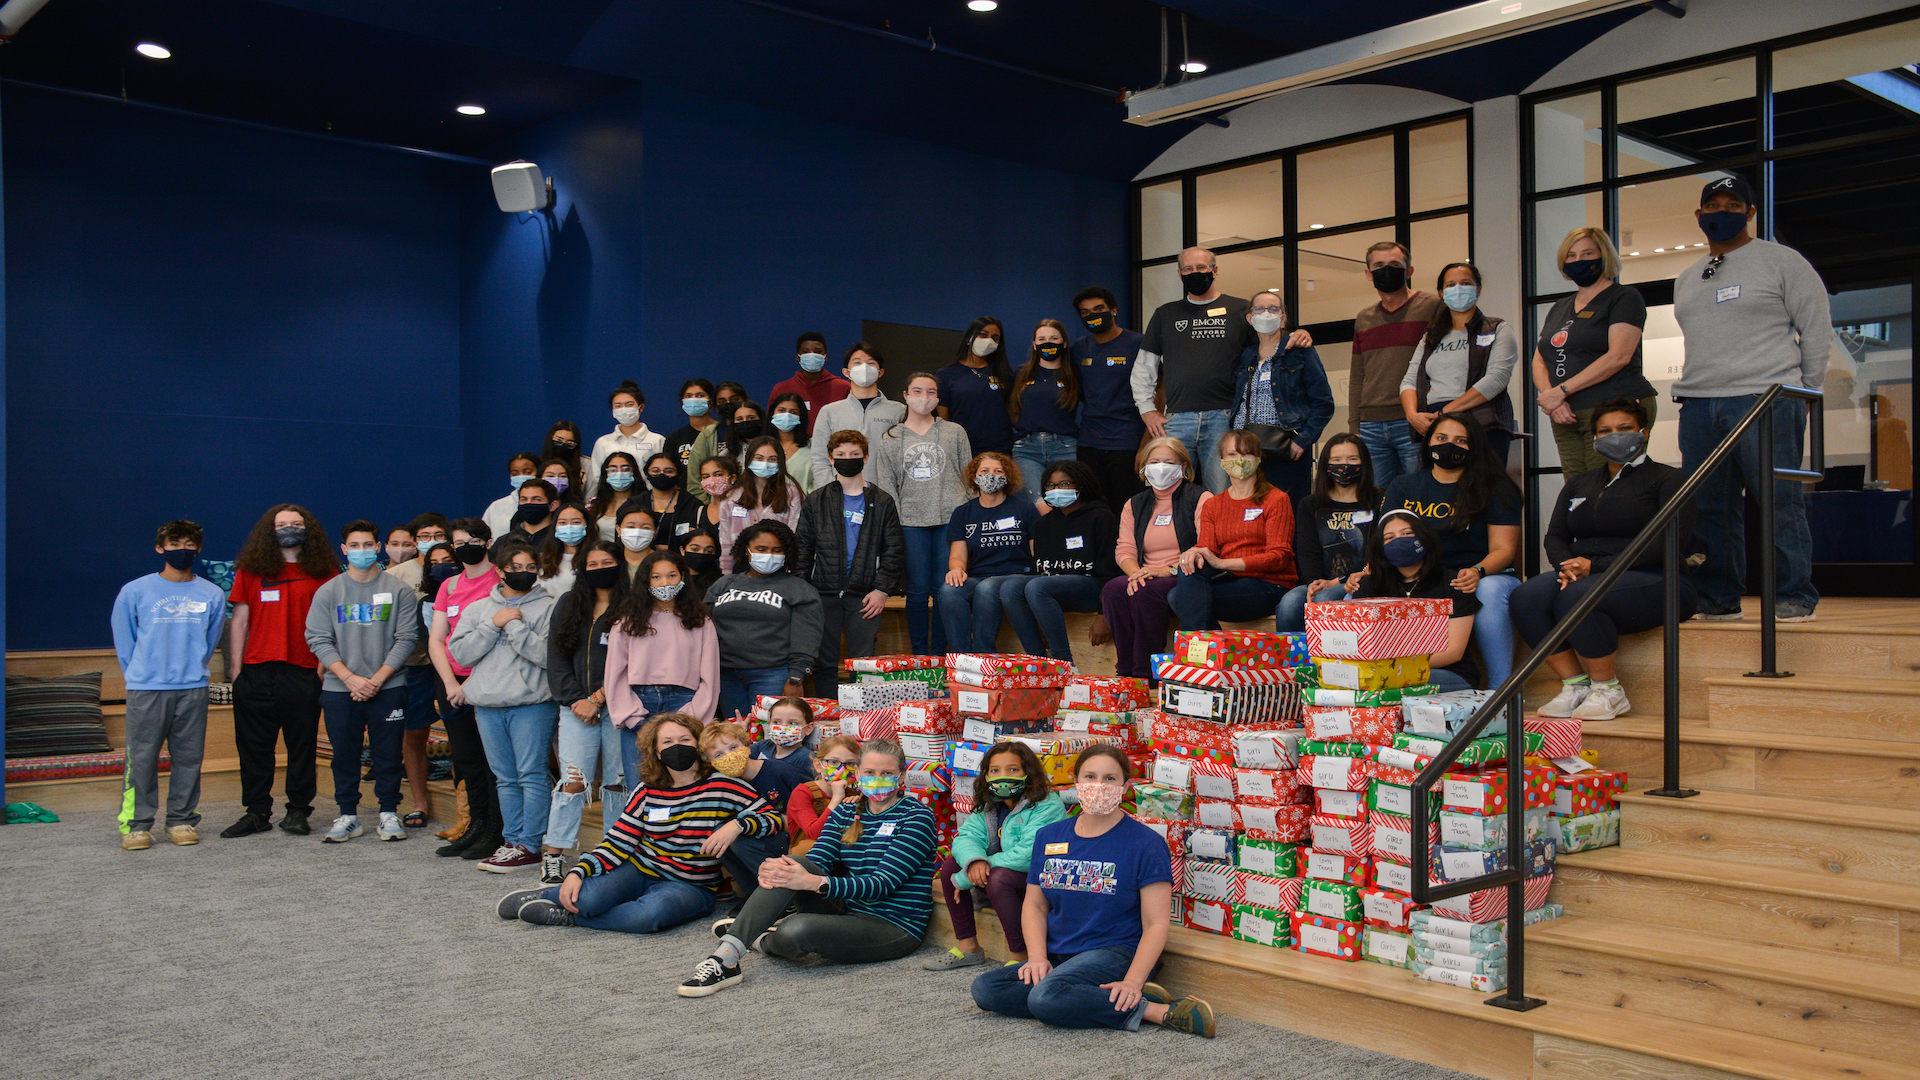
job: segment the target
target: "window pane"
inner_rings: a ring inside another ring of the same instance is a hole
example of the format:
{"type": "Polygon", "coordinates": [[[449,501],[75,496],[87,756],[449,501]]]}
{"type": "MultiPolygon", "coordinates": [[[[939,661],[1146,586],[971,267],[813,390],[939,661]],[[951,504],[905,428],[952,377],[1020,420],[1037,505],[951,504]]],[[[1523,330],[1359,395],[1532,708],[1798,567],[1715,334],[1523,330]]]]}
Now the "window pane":
{"type": "Polygon", "coordinates": [[[1275,160],[1202,175],[1196,178],[1196,207],[1198,244],[1215,248],[1279,236],[1284,233],[1284,161],[1275,160]]]}
{"type": "Polygon", "coordinates": [[[1416,279],[1412,283],[1415,288],[1429,290],[1441,268],[1449,263],[1470,261],[1470,234],[1469,215],[1463,214],[1416,222],[1411,225],[1409,238],[1415,255],[1416,279]]]}
{"type": "Polygon", "coordinates": [[[1384,136],[1298,155],[1298,212],[1302,229],[1329,228],[1361,221],[1391,217],[1395,211],[1394,158],[1392,137],[1384,136]]]}
{"type": "Polygon", "coordinates": [[[1468,183],[1467,122],[1463,120],[1415,129],[1410,133],[1409,171],[1410,209],[1415,213],[1467,204],[1469,200],[1468,183]]]}
{"type": "Polygon", "coordinates": [[[1620,85],[1617,92],[1619,174],[1623,176],[1752,154],[1756,148],[1755,64],[1750,57],[1620,85]]]}
{"type": "Polygon", "coordinates": [[[1365,251],[1373,242],[1395,240],[1392,229],[1382,228],[1335,235],[1316,234],[1303,238],[1297,246],[1301,292],[1299,322],[1305,324],[1333,321],[1351,321],[1358,312],[1379,300],[1366,271],[1365,251]]]}
{"type": "Polygon", "coordinates": [[[1284,295],[1284,267],[1285,249],[1281,244],[1218,256],[1217,285],[1223,293],[1243,298],[1250,297],[1253,293],[1270,289],[1284,295]]]}
{"type": "Polygon", "coordinates": [[[1143,259],[1177,255],[1182,248],[1182,185],[1179,180],[1140,188],[1140,254],[1143,259]]]}
{"type": "MultiPolygon", "coordinates": [[[[1701,188],[1711,180],[1728,175],[1722,172],[1677,177],[1652,183],[1624,185],[1620,192],[1620,248],[1623,282],[1641,282],[1671,279],[1706,254],[1706,243],[1695,217],[1701,188]]],[[[1649,379],[1653,378],[1649,357],[1649,379]]]]}
{"type": "Polygon", "coordinates": [[[1673,305],[1649,306],[1642,341],[1644,374],[1654,387],[1657,401],[1653,429],[1649,437],[1649,454],[1655,460],[1676,466],[1680,464],[1678,406],[1671,398],[1671,389],[1681,372],[1684,360],[1684,341],[1674,313],[1673,305]]]}
{"type": "Polygon", "coordinates": [[[1134,328],[1144,331],[1153,312],[1161,305],[1180,298],[1183,294],[1176,263],[1171,262],[1140,269],[1142,309],[1131,318],[1121,320],[1134,328]]]}
{"type": "Polygon", "coordinates": [[[1861,146],[1826,150],[1777,160],[1775,174],[1773,238],[1800,251],[1822,272],[1830,289],[1911,274],[1913,264],[1912,239],[1920,229],[1920,134],[1861,146]]]}
{"type": "Polygon", "coordinates": [[[1920,61],[1920,20],[1853,34],[1778,51],[1773,58],[1775,145],[1782,148],[1827,139],[1911,127],[1920,108],[1920,82],[1914,78],[1913,66],[1920,61]]]}
{"type": "Polygon", "coordinates": [[[1534,124],[1535,191],[1546,191],[1602,180],[1601,125],[1601,101],[1599,91],[1535,104],[1533,120],[1534,124]]]}
{"type": "Polygon", "coordinates": [[[1348,400],[1349,378],[1352,349],[1351,341],[1334,342],[1316,342],[1315,348],[1326,370],[1335,404],[1335,412],[1323,431],[1323,440],[1348,429],[1348,400]]]}
{"type": "Polygon", "coordinates": [[[1532,261],[1532,292],[1536,295],[1549,295],[1572,290],[1574,286],[1560,274],[1556,259],[1559,245],[1573,229],[1585,226],[1601,227],[1604,223],[1603,198],[1598,192],[1539,201],[1534,206],[1534,257],[1532,261]]]}

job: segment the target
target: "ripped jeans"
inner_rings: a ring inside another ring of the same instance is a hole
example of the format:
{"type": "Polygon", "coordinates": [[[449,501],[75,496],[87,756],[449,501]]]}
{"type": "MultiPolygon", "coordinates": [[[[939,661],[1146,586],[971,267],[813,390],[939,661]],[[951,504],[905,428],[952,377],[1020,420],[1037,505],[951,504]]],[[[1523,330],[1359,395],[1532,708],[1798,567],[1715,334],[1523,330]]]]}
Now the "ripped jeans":
{"type": "Polygon", "coordinates": [[[557,754],[561,779],[554,789],[544,844],[562,850],[574,847],[596,772],[600,783],[603,819],[610,824],[627,802],[627,791],[607,792],[608,785],[624,784],[621,740],[634,737],[611,722],[604,706],[600,709],[597,724],[584,724],[566,703],[558,707],[557,754]],[[579,791],[567,791],[569,784],[580,784],[579,791]]]}

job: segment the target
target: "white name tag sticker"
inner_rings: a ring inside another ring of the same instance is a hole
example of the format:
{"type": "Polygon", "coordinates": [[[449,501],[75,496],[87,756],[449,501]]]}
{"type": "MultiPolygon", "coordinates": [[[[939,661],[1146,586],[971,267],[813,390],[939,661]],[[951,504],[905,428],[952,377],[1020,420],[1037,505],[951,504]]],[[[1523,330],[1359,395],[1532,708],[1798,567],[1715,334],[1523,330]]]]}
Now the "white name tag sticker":
{"type": "Polygon", "coordinates": [[[458,615],[461,609],[460,605],[449,605],[446,614],[450,618],[458,615]]]}
{"type": "Polygon", "coordinates": [[[963,725],[963,737],[966,741],[992,744],[997,741],[997,733],[992,722],[979,719],[967,719],[963,725]]]}
{"type": "Polygon", "coordinates": [[[1582,505],[1588,499],[1585,497],[1574,497],[1569,502],[1568,507],[1569,511],[1576,509],[1582,505]]]}
{"type": "Polygon", "coordinates": [[[896,827],[896,823],[888,822],[880,825],[876,831],[876,835],[880,837],[886,837],[894,835],[896,827]]]}
{"type": "Polygon", "coordinates": [[[924,481],[933,479],[933,468],[926,466],[921,466],[910,469],[910,478],[914,480],[924,481]]]}
{"type": "Polygon", "coordinates": [[[268,590],[264,589],[259,591],[258,596],[260,601],[265,602],[272,602],[280,600],[280,591],[277,589],[268,590]]]}
{"type": "Polygon", "coordinates": [[[1736,284],[1723,287],[1716,290],[1716,303],[1722,303],[1741,297],[1741,286],[1736,284]]]}
{"type": "Polygon", "coordinates": [[[609,635],[607,632],[603,632],[599,637],[599,644],[604,645],[609,644],[609,635]]]}
{"type": "Polygon", "coordinates": [[[962,711],[969,712],[985,712],[990,711],[990,699],[988,694],[982,691],[960,691],[957,695],[957,704],[962,711]]]}
{"type": "Polygon", "coordinates": [[[853,524],[858,525],[863,524],[864,520],[864,512],[856,511],[848,514],[848,518],[853,524]]]}
{"type": "Polygon", "coordinates": [[[1309,856],[1306,876],[1324,880],[1342,881],[1345,874],[1345,861],[1341,855],[1330,853],[1316,852],[1309,856]]]}
{"type": "Polygon", "coordinates": [[[1016,528],[1018,524],[1018,519],[1014,516],[1008,516],[994,520],[993,527],[997,530],[1004,530],[1016,528]]]}
{"type": "Polygon", "coordinates": [[[1190,791],[1192,786],[1191,763],[1179,758],[1167,756],[1157,756],[1154,763],[1153,774],[1155,783],[1182,791],[1190,791]]]}
{"type": "Polygon", "coordinates": [[[1361,816],[1363,793],[1357,792],[1330,790],[1316,790],[1315,795],[1320,812],[1334,816],[1353,818],[1361,816]]]}
{"type": "Polygon", "coordinates": [[[372,598],[372,603],[377,604],[391,604],[393,601],[393,593],[376,593],[372,598]]]}
{"type": "Polygon", "coordinates": [[[1411,789],[1394,785],[1377,785],[1374,790],[1374,796],[1379,807],[1383,810],[1403,816],[1411,816],[1411,789]]]}
{"type": "Polygon", "coordinates": [[[677,524],[674,531],[676,535],[683,535],[691,531],[691,523],[682,522],[677,524]]]}
{"type": "Polygon", "coordinates": [[[1441,834],[1444,841],[1451,843],[1476,845],[1486,843],[1485,819],[1470,815],[1446,814],[1441,816],[1441,834]]]}
{"type": "Polygon", "coordinates": [[[1373,512],[1369,510],[1361,510],[1353,513],[1351,519],[1354,524],[1357,525],[1370,523],[1374,518],[1373,512]]]}
{"type": "Polygon", "coordinates": [[[1072,550],[1082,549],[1084,546],[1084,536],[1074,536],[1065,538],[1065,548],[1072,550]]]}
{"type": "Polygon", "coordinates": [[[1476,346],[1484,347],[1492,345],[1495,340],[1495,334],[1491,333],[1476,335],[1475,342],[1476,346]]]}
{"type": "Polygon", "coordinates": [[[1443,869],[1448,877],[1458,879],[1479,876],[1486,873],[1485,854],[1480,852],[1443,852],[1441,858],[1443,869]]]}
{"type": "Polygon", "coordinates": [[[1412,877],[1411,868],[1404,865],[1382,861],[1375,864],[1375,881],[1379,887],[1405,893],[1410,892],[1412,877]]]}
{"type": "Polygon", "coordinates": [[[1256,520],[1263,514],[1263,507],[1251,507],[1243,510],[1243,522],[1248,522],[1256,520]]]}
{"type": "Polygon", "coordinates": [[[1243,937],[1259,943],[1271,946],[1275,938],[1276,926],[1273,920],[1247,914],[1241,914],[1236,921],[1237,932],[1243,937]]]}
{"type": "Polygon", "coordinates": [[[746,508],[739,506],[733,506],[730,512],[731,516],[739,518],[743,518],[747,517],[749,513],[746,508]]]}
{"type": "Polygon", "coordinates": [[[656,823],[670,821],[670,809],[665,807],[648,807],[646,814],[646,821],[656,823]]]}
{"type": "MultiPolygon", "coordinates": [[[[1232,801],[1235,796],[1231,779],[1215,774],[1196,774],[1194,778],[1195,794],[1205,798],[1232,801]]],[[[1208,857],[1224,858],[1224,854],[1208,857]]]]}
{"type": "Polygon", "coordinates": [[[1340,896],[1316,890],[1309,893],[1307,906],[1310,913],[1341,920],[1346,914],[1345,904],[1340,896]]]}
{"type": "Polygon", "coordinates": [[[1154,516],[1152,520],[1152,525],[1156,527],[1166,527],[1171,525],[1172,514],[1168,513],[1154,516]]]}

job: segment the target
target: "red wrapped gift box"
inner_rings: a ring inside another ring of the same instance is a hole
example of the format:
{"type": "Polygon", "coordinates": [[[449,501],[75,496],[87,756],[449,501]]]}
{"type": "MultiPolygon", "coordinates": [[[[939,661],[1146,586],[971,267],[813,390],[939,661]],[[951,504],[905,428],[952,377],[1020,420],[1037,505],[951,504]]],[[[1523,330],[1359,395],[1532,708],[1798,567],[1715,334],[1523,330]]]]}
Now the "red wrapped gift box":
{"type": "Polygon", "coordinates": [[[1147,680],[1125,677],[1076,676],[1065,685],[1062,702],[1064,708],[1103,712],[1126,712],[1147,707],[1150,703],[1147,680]]]}
{"type": "Polygon", "coordinates": [[[1243,827],[1243,821],[1238,804],[1228,801],[1196,799],[1195,803],[1194,820],[1199,824],[1211,827],[1240,831],[1243,827]]]}
{"type": "Polygon", "coordinates": [[[863,741],[878,739],[892,740],[896,736],[900,707],[895,705],[866,711],[843,712],[838,721],[840,734],[863,741]]]}
{"type": "Polygon", "coordinates": [[[1157,818],[1135,816],[1137,820],[1163,837],[1168,843],[1170,855],[1177,866],[1185,857],[1185,831],[1190,823],[1157,818]]]}
{"type": "Polygon", "coordinates": [[[1214,688],[1273,685],[1296,682],[1293,668],[1243,668],[1219,669],[1202,666],[1162,661],[1155,669],[1156,678],[1163,681],[1171,681],[1194,686],[1214,688]]]}
{"type": "Polygon", "coordinates": [[[1316,815],[1329,817],[1364,820],[1366,816],[1366,792],[1321,788],[1306,789],[1311,791],[1316,815]]]}
{"type": "Polygon", "coordinates": [[[1333,852],[1304,848],[1298,853],[1304,877],[1347,884],[1362,888],[1368,887],[1373,882],[1373,867],[1370,859],[1333,852]]]}
{"type": "Polygon", "coordinates": [[[1130,747],[1139,745],[1139,731],[1134,722],[1106,721],[1093,718],[1114,715],[1106,713],[1077,711],[1063,711],[1055,716],[1053,724],[1055,730],[1063,733],[1089,736],[1099,741],[1110,742],[1130,747]]]}
{"type": "MultiPolygon", "coordinates": [[[[1376,811],[1370,814],[1369,821],[1373,828],[1372,853],[1376,860],[1387,860],[1411,867],[1413,859],[1413,841],[1410,818],[1376,811]]],[[[1440,827],[1436,821],[1430,821],[1428,828],[1429,850],[1437,848],[1440,842],[1440,827]]]]}
{"type": "Polygon", "coordinates": [[[1239,809],[1242,826],[1248,836],[1285,843],[1297,843],[1305,841],[1310,834],[1310,820],[1312,816],[1312,807],[1304,805],[1269,806],[1253,804],[1240,804],[1239,809]]]}
{"type": "MultiPolygon", "coordinates": [[[[1451,771],[1445,774],[1441,785],[1443,808],[1450,811],[1485,816],[1505,812],[1508,780],[1505,767],[1481,772],[1451,771]]],[[[1550,807],[1553,801],[1555,770],[1550,767],[1523,766],[1523,808],[1550,807]]]]}
{"type": "Polygon", "coordinates": [[[1451,601],[1444,599],[1381,598],[1309,603],[1306,607],[1306,627],[1311,652],[1314,657],[1367,660],[1388,659],[1444,652],[1449,642],[1448,623],[1452,613],[1451,601]]]}
{"type": "Polygon", "coordinates": [[[1234,767],[1227,763],[1211,761],[1197,761],[1192,764],[1193,791],[1198,798],[1217,800],[1232,801],[1237,797],[1234,782],[1234,767]]]}
{"type": "Polygon", "coordinates": [[[956,714],[963,717],[980,717],[996,722],[1043,720],[1051,718],[1058,709],[1061,693],[1058,687],[1044,688],[991,689],[954,686],[951,694],[956,714]]]}
{"type": "Polygon", "coordinates": [[[1313,847],[1315,851],[1323,851],[1363,858],[1371,854],[1372,826],[1367,821],[1348,818],[1315,815],[1310,822],[1313,847]]]}
{"type": "Polygon", "coordinates": [[[1343,961],[1358,961],[1360,957],[1361,924],[1296,911],[1290,916],[1295,949],[1301,952],[1324,956],[1343,961]]]}
{"type": "MultiPolygon", "coordinates": [[[[803,698],[811,708],[815,722],[837,719],[840,714],[840,706],[837,699],[803,698]]],[[[755,718],[763,721],[767,719],[767,711],[782,698],[770,695],[759,695],[756,700],[756,706],[753,712],[755,718]]]]}
{"type": "Polygon", "coordinates": [[[945,668],[947,659],[944,655],[927,656],[908,654],[856,658],[849,658],[842,661],[842,669],[854,673],[874,673],[937,669],[945,668]]]}
{"type": "MultiPolygon", "coordinates": [[[[1507,887],[1497,887],[1437,900],[1431,906],[1434,913],[1448,918],[1475,923],[1485,923],[1504,918],[1507,913],[1507,887]]],[[[1547,873],[1527,878],[1523,886],[1524,910],[1532,911],[1545,904],[1554,875],[1547,873]]]]}
{"type": "Polygon", "coordinates": [[[1534,716],[1525,718],[1523,722],[1525,731],[1542,735],[1544,739],[1538,755],[1549,759],[1577,756],[1582,748],[1582,721],[1571,718],[1550,718],[1534,716]]]}
{"type": "Polygon", "coordinates": [[[1372,762],[1366,758],[1337,757],[1320,755],[1301,755],[1298,773],[1301,783],[1310,787],[1352,791],[1365,791],[1372,774],[1372,762]]]}
{"type": "Polygon", "coordinates": [[[1173,655],[1178,663],[1218,669],[1237,668],[1283,668],[1288,666],[1292,645],[1284,635],[1246,630],[1221,630],[1217,631],[1181,631],[1176,633],[1173,655]]]}
{"type": "Polygon", "coordinates": [[[1366,924],[1384,929],[1404,932],[1410,930],[1410,914],[1419,908],[1408,895],[1381,889],[1362,890],[1361,896],[1366,924]]]}
{"type": "Polygon", "coordinates": [[[1248,769],[1235,767],[1232,771],[1236,800],[1241,802],[1271,805],[1290,805],[1300,802],[1303,789],[1299,783],[1296,770],[1286,769],[1248,769]]]}
{"type": "Polygon", "coordinates": [[[1290,913],[1297,908],[1305,880],[1301,877],[1282,878],[1241,869],[1235,871],[1238,877],[1241,897],[1240,902],[1275,911],[1290,913]]]}
{"type": "Polygon", "coordinates": [[[1395,705],[1376,707],[1310,707],[1305,710],[1305,724],[1312,738],[1330,741],[1358,742],[1376,745],[1389,745],[1402,724],[1402,709],[1395,705]]]}
{"type": "Polygon", "coordinates": [[[1240,885],[1235,868],[1229,863],[1195,858],[1190,854],[1185,860],[1185,887],[1182,894],[1194,899],[1211,899],[1231,903],[1240,901],[1240,885]]]}
{"type": "Polygon", "coordinates": [[[1071,680],[1071,676],[1056,672],[993,674],[957,670],[948,672],[950,688],[976,687],[990,689],[1048,688],[1055,689],[1064,688],[1071,680]]]}
{"type": "Polygon", "coordinates": [[[1193,929],[1221,935],[1231,935],[1233,927],[1233,914],[1231,905],[1215,900],[1189,898],[1186,903],[1185,925],[1193,929]]]}
{"type": "Polygon", "coordinates": [[[1625,787],[1626,773],[1595,769],[1575,774],[1557,774],[1554,778],[1555,787],[1552,814],[1559,817],[1573,817],[1602,812],[1617,806],[1617,796],[1625,787]]]}
{"type": "Polygon", "coordinates": [[[962,733],[964,723],[954,712],[950,697],[921,702],[905,703],[898,707],[897,730],[929,735],[956,736],[962,733]]]}
{"type": "Polygon", "coordinates": [[[1036,655],[996,653],[954,653],[946,656],[946,666],[952,674],[965,672],[989,676],[998,676],[1022,674],[1051,674],[1072,677],[1075,673],[1073,665],[1069,662],[1036,655]]]}

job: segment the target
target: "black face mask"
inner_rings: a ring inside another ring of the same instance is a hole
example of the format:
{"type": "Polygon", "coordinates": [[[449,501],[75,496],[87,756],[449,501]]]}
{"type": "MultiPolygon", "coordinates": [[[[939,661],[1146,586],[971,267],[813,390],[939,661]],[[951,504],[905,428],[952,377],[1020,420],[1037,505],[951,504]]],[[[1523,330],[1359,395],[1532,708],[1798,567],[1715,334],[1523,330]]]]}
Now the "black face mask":
{"type": "Polygon", "coordinates": [[[672,771],[686,771],[692,769],[699,761],[699,752],[696,747],[682,743],[672,745],[658,751],[658,758],[661,764],[672,771]]]}
{"type": "Polygon", "coordinates": [[[688,552],[683,555],[691,572],[697,575],[712,573],[718,569],[718,552],[688,552]]]}
{"type": "Polygon", "coordinates": [[[1604,265],[1603,259],[1585,259],[1583,260],[1571,260],[1563,264],[1563,273],[1579,287],[1589,286],[1599,279],[1604,265]]]}
{"type": "Polygon", "coordinates": [[[1427,446],[1427,455],[1430,462],[1437,468],[1451,470],[1464,468],[1470,460],[1470,452],[1467,447],[1449,442],[1427,446]]]}
{"type": "Polygon", "coordinates": [[[1363,466],[1358,463],[1336,463],[1327,466],[1327,474],[1334,484],[1341,486],[1351,486],[1357,484],[1363,477],[1363,466]]]}
{"type": "Polygon", "coordinates": [[[199,555],[198,549],[186,548],[177,548],[163,551],[162,556],[167,565],[176,570],[184,571],[191,567],[199,555]]]}
{"type": "Polygon", "coordinates": [[[429,567],[426,573],[431,579],[438,583],[443,583],[459,573],[459,568],[456,564],[442,563],[429,567]]]}
{"type": "Polygon", "coordinates": [[[1182,273],[1179,277],[1188,295],[1203,295],[1212,289],[1216,277],[1212,271],[1201,271],[1193,273],[1182,273]]]}
{"type": "Polygon", "coordinates": [[[275,528],[276,543],[282,548],[296,548],[304,545],[307,535],[307,530],[303,525],[275,528]]]}
{"type": "Polygon", "coordinates": [[[515,514],[515,520],[524,524],[530,524],[545,519],[551,512],[549,503],[527,503],[518,505],[515,514]]]}
{"type": "Polygon", "coordinates": [[[1062,347],[1059,343],[1044,343],[1035,346],[1035,353],[1040,360],[1051,362],[1061,359],[1062,347]]]}
{"type": "Polygon", "coordinates": [[[506,587],[517,592],[529,592],[536,586],[538,579],[537,571],[504,571],[501,577],[506,587]]]}
{"type": "Polygon", "coordinates": [[[616,585],[623,570],[618,566],[584,570],[582,576],[590,587],[597,589],[610,589],[616,585]]]}
{"type": "Polygon", "coordinates": [[[859,475],[864,469],[865,459],[835,458],[832,461],[833,467],[840,476],[849,478],[859,475]]]}
{"type": "Polygon", "coordinates": [[[486,546],[482,544],[463,544],[453,547],[453,554],[457,561],[468,566],[476,565],[484,561],[487,556],[486,546]]]}
{"type": "Polygon", "coordinates": [[[1096,334],[1104,332],[1113,325],[1113,315],[1109,312],[1102,311],[1081,316],[1083,323],[1092,332],[1096,334]]]}
{"type": "Polygon", "coordinates": [[[742,443],[746,442],[759,437],[766,433],[766,422],[758,418],[741,421],[731,424],[732,437],[742,443]]]}
{"type": "Polygon", "coordinates": [[[1395,265],[1388,265],[1373,269],[1370,274],[1373,286],[1379,293],[1396,293],[1406,286],[1406,268],[1395,265]]]}
{"type": "Polygon", "coordinates": [[[673,473],[659,474],[650,472],[647,476],[648,483],[655,489],[662,491],[670,490],[678,486],[678,476],[673,473]]]}

